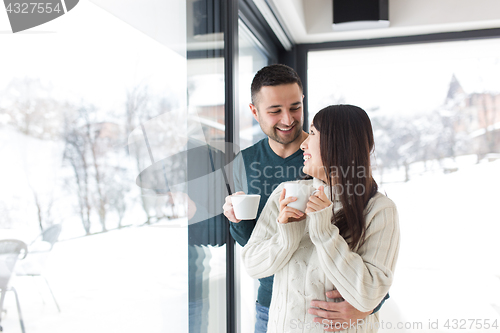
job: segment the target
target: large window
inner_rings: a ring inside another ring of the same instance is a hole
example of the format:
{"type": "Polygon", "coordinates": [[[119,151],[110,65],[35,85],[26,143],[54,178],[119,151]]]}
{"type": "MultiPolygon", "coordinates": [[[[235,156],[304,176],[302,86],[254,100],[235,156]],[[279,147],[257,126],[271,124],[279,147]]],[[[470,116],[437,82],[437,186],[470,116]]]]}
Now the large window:
{"type": "MultiPolygon", "coordinates": [[[[239,109],[237,110],[239,117],[239,140],[240,148],[244,149],[252,145],[265,137],[258,123],[254,118],[249,107],[251,100],[251,93],[250,88],[252,80],[256,72],[263,67],[269,64],[270,58],[265,54],[262,46],[255,37],[248,29],[245,24],[240,21],[239,28],[239,109]]],[[[250,333],[254,332],[255,313],[255,303],[257,296],[258,280],[249,277],[241,261],[241,248],[236,242],[236,261],[239,263],[236,265],[240,289],[240,327],[242,333],[250,333]]]]}
{"type": "Polygon", "coordinates": [[[263,47],[252,33],[248,29],[245,24],[240,21],[239,40],[239,92],[239,137],[241,149],[247,148],[265,137],[265,134],[262,132],[258,123],[254,118],[250,110],[249,105],[251,102],[251,93],[250,89],[251,83],[256,72],[263,67],[269,64],[270,60],[269,56],[264,52],[263,47]]]}
{"type": "MultiPolygon", "coordinates": [[[[188,125],[189,149],[187,155],[187,193],[192,204],[188,212],[189,288],[189,333],[226,332],[226,222],[222,212],[223,200],[228,194],[221,168],[224,164],[225,140],[225,86],[223,44],[223,35],[217,28],[221,25],[210,25],[205,22],[206,26],[201,25],[194,29],[192,37],[188,41],[188,125]]],[[[192,4],[195,10],[201,2],[192,4]]],[[[200,15],[195,12],[194,18],[200,15]]],[[[215,16],[214,20],[221,18],[215,16]]]]}
{"type": "MultiPolygon", "coordinates": [[[[220,202],[204,202],[202,198],[222,197],[226,194],[207,187],[220,181],[219,173],[210,171],[210,167],[220,168],[221,151],[216,143],[224,141],[224,64],[220,25],[207,28],[216,19],[201,1],[183,1],[179,0],[115,5],[82,1],[67,15],[25,33],[0,35],[2,48],[0,66],[0,238],[17,238],[29,244],[40,234],[55,225],[63,226],[55,244],[41,238],[30,246],[26,258],[17,262],[16,274],[10,282],[17,290],[27,332],[224,332],[226,324],[225,307],[225,237],[214,233],[208,239],[192,236],[201,234],[191,226],[213,215],[220,202]],[[28,264],[44,264],[43,270],[33,274],[28,264]],[[192,52],[210,51],[212,56],[191,56],[192,52]],[[37,252],[44,252],[44,262],[34,262],[37,252]]],[[[20,332],[14,294],[7,291],[1,323],[5,332],[20,332]]],[[[9,30],[2,20],[2,30],[9,30]]]]}
{"type": "MultiPolygon", "coordinates": [[[[500,253],[497,205],[500,182],[500,49],[500,39],[363,48],[310,52],[308,56],[308,82],[309,120],[313,119],[315,113],[328,104],[352,104],[364,108],[371,118],[375,136],[374,175],[381,188],[396,204],[399,210],[402,242],[394,283],[390,290],[391,299],[383,306],[381,318],[393,328],[386,326],[381,332],[394,331],[398,323],[404,323],[398,331],[413,332],[434,331],[439,320],[439,330],[455,330],[465,320],[480,319],[482,328],[485,321],[500,323],[500,264],[496,257],[500,253]]],[[[469,331],[480,331],[478,325],[469,331]]]]}

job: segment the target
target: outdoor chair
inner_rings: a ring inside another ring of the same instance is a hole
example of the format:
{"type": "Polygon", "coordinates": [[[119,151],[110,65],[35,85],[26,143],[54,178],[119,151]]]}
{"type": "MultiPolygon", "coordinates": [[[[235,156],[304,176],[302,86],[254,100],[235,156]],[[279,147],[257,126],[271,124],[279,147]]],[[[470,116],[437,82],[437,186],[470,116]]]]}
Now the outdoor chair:
{"type": "Polygon", "coordinates": [[[3,305],[6,293],[9,290],[13,291],[15,296],[20,324],[22,332],[25,333],[25,330],[22,315],[18,297],[16,290],[11,286],[9,286],[9,281],[14,271],[15,266],[18,259],[23,259],[27,253],[27,246],[23,241],[12,239],[7,239],[5,240],[0,240],[0,289],[1,293],[0,298],[0,331],[4,331],[1,325],[1,321],[3,312],[3,305]]]}
{"type": "Polygon", "coordinates": [[[24,260],[17,265],[15,272],[17,276],[22,276],[41,277],[45,282],[59,312],[60,312],[60,308],[49,284],[43,273],[46,261],[54,245],[58,240],[61,230],[61,224],[56,224],[43,231],[29,246],[29,250],[25,260],[24,260]]]}

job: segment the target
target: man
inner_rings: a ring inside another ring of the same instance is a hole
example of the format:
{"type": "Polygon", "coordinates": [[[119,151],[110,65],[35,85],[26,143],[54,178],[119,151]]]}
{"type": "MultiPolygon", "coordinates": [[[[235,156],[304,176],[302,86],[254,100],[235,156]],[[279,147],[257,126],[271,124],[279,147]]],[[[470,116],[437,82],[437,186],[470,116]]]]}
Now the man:
{"type": "MultiPolygon", "coordinates": [[[[294,180],[302,177],[303,156],[300,145],[309,135],[303,131],[303,87],[297,73],[290,67],[283,65],[271,65],[261,69],[255,76],[251,86],[252,102],[249,106],[254,117],[267,137],[241,152],[234,161],[233,175],[235,188],[238,193],[261,194],[257,219],[241,221],[235,218],[230,196],[226,197],[226,201],[223,207],[225,216],[231,221],[230,230],[234,239],[242,246],[247,243],[258,218],[268,198],[272,192],[281,182],[294,180]]],[[[317,316],[314,321],[324,324],[326,319],[330,327],[327,331],[340,331],[344,323],[344,329],[359,319],[363,319],[373,312],[360,312],[348,303],[342,299],[338,291],[329,291],[325,295],[331,299],[340,299],[342,302],[334,302],[312,301],[309,313],[317,316]]],[[[273,276],[267,278],[259,279],[260,283],[256,306],[256,318],[255,333],[261,333],[267,330],[268,313],[271,300],[273,276]]]]}

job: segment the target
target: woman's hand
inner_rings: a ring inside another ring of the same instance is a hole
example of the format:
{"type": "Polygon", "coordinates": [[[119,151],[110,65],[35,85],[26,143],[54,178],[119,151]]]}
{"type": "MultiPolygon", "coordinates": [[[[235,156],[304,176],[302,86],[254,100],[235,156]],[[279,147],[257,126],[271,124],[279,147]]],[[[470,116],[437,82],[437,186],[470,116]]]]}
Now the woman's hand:
{"type": "Polygon", "coordinates": [[[284,224],[290,222],[294,222],[299,221],[305,218],[305,214],[297,209],[287,206],[291,202],[298,200],[296,197],[291,197],[285,198],[286,193],[286,189],[283,189],[279,199],[280,207],[280,213],[278,217],[278,222],[284,224]]]}
{"type": "Polygon", "coordinates": [[[320,186],[316,192],[312,195],[310,197],[306,207],[305,213],[317,212],[330,206],[332,203],[328,198],[324,192],[324,186],[320,186]]]}

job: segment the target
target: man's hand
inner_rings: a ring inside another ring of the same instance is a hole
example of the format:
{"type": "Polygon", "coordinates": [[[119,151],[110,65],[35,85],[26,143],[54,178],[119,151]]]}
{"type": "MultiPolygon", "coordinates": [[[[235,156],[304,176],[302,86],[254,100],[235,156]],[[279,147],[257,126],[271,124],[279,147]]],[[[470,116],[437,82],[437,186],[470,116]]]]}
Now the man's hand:
{"type": "MultiPolygon", "coordinates": [[[[311,301],[311,308],[307,311],[311,314],[317,316],[314,321],[325,325],[325,331],[330,332],[335,332],[344,330],[350,327],[355,327],[358,320],[363,319],[372,313],[372,311],[366,312],[361,312],[355,308],[345,300],[337,303],[330,301],[311,301]]],[[[337,298],[343,298],[337,290],[326,292],[327,297],[332,299],[337,298]]]]}
{"type": "MultiPolygon", "coordinates": [[[[223,206],[224,215],[232,222],[237,223],[238,223],[242,220],[237,219],[235,216],[234,210],[231,199],[231,196],[227,196],[225,199],[225,203],[223,206]]],[[[246,193],[240,191],[233,194],[234,195],[241,195],[246,193]]]]}

